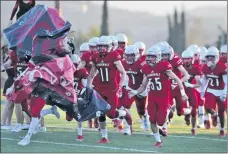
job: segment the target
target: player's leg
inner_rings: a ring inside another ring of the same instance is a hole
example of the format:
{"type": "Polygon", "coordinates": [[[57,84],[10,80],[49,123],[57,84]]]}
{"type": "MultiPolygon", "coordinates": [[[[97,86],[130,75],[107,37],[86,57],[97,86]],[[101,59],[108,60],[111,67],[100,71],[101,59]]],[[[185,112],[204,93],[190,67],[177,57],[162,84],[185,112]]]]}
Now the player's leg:
{"type": "MultiPolygon", "coordinates": [[[[205,95],[205,108],[206,112],[211,114],[212,122],[213,126],[216,127],[217,125],[217,119],[218,115],[216,111],[216,95],[215,97],[212,93],[206,92],[205,95]]],[[[210,122],[209,120],[205,123],[210,123],[210,122]]],[[[205,124],[207,125],[209,124],[205,124]]]]}
{"type": "Polygon", "coordinates": [[[11,102],[6,99],[5,103],[6,101],[5,105],[2,115],[1,125],[1,129],[9,129],[11,128],[10,124],[11,126],[11,122],[12,114],[10,117],[11,112],[10,114],[12,106],[14,106],[12,102],[11,102]]]}
{"type": "Polygon", "coordinates": [[[128,134],[130,135],[132,131],[132,119],[130,113],[125,109],[121,109],[117,110],[118,102],[118,97],[115,93],[111,93],[106,95],[107,96],[107,100],[108,102],[111,106],[111,111],[110,109],[107,113],[107,116],[111,119],[116,119],[116,120],[124,118],[126,121],[126,129],[128,130],[128,134]]]}
{"type": "Polygon", "coordinates": [[[191,133],[192,135],[196,135],[196,122],[198,105],[198,101],[196,93],[194,90],[195,89],[190,89],[187,91],[187,95],[189,98],[189,103],[191,104],[188,104],[192,107],[191,116],[191,122],[192,126],[191,133]]]}
{"type": "Polygon", "coordinates": [[[157,144],[153,145],[157,147],[162,146],[161,137],[160,139],[159,129],[157,123],[157,117],[158,107],[156,103],[155,102],[156,100],[149,95],[148,98],[148,104],[147,108],[149,116],[149,119],[151,124],[150,124],[152,132],[156,141],[156,143],[157,144]]]}
{"type": "Polygon", "coordinates": [[[76,140],[79,141],[83,141],[82,127],[82,122],[78,122],[78,128],[77,126],[78,135],[76,140]]]}
{"type": "Polygon", "coordinates": [[[60,114],[57,109],[57,106],[55,105],[49,108],[45,109],[42,110],[40,116],[42,117],[49,114],[54,114],[58,120],[60,118],[60,114]]]}
{"type": "Polygon", "coordinates": [[[136,96],[135,97],[135,101],[138,115],[142,118],[143,127],[144,131],[148,131],[150,127],[149,117],[146,107],[147,103],[146,105],[147,101],[147,97],[140,97],[140,98],[136,96]]]}
{"type": "Polygon", "coordinates": [[[11,129],[13,130],[10,131],[16,132],[20,132],[22,129],[22,121],[23,123],[22,115],[23,117],[22,107],[21,103],[15,103],[15,108],[16,120],[17,122],[15,127],[11,129]]]}
{"type": "Polygon", "coordinates": [[[19,143],[18,141],[18,145],[20,145],[24,146],[29,144],[30,142],[31,137],[36,131],[37,127],[39,123],[40,113],[43,108],[44,107],[46,102],[45,101],[43,98],[39,97],[32,97],[31,100],[30,104],[31,116],[32,117],[31,120],[30,126],[28,132],[24,138],[25,139],[22,139],[19,143]]]}
{"type": "Polygon", "coordinates": [[[10,130],[12,128],[11,123],[13,113],[14,107],[14,103],[13,102],[9,102],[8,113],[8,114],[6,123],[7,127],[8,125],[10,130]]]}
{"type": "Polygon", "coordinates": [[[24,101],[23,101],[21,105],[22,105],[23,119],[22,117],[24,123],[24,118],[26,120],[26,124],[24,124],[22,125],[22,129],[25,130],[29,129],[29,127],[31,119],[31,115],[28,109],[28,101],[26,100],[24,101]]]}
{"type": "Polygon", "coordinates": [[[196,89],[196,94],[199,106],[198,107],[198,111],[199,123],[198,128],[204,128],[204,123],[205,118],[204,114],[205,116],[204,105],[205,99],[203,98],[201,98],[200,94],[196,89]]]}
{"type": "Polygon", "coordinates": [[[222,101],[218,98],[217,97],[218,112],[219,119],[220,123],[220,134],[219,135],[223,137],[225,136],[224,125],[225,127],[225,111],[227,107],[227,100],[223,101],[225,102],[220,102],[222,101]]]}

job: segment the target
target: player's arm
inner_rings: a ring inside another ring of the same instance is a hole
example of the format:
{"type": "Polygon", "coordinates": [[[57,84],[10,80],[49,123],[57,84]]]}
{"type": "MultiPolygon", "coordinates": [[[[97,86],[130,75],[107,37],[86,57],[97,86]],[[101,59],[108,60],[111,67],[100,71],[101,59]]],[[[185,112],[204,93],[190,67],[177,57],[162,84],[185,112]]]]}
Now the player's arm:
{"type": "Polygon", "coordinates": [[[186,70],[183,66],[184,65],[180,65],[176,68],[182,73],[183,76],[181,80],[181,82],[185,82],[189,80],[190,76],[186,70]]]}
{"type": "Polygon", "coordinates": [[[12,11],[10,19],[12,21],[18,9],[19,4],[19,0],[17,0],[15,5],[12,11]]]}
{"type": "Polygon", "coordinates": [[[193,88],[197,88],[201,87],[200,77],[201,76],[197,75],[194,77],[196,81],[196,84],[193,84],[188,82],[184,82],[184,84],[186,87],[193,88]]]}
{"type": "Polygon", "coordinates": [[[127,75],[123,66],[120,60],[116,61],[114,63],[116,67],[120,73],[121,74],[119,86],[122,88],[123,86],[127,75]]]}
{"type": "Polygon", "coordinates": [[[200,90],[201,94],[201,98],[203,98],[208,84],[208,81],[205,75],[202,75],[201,80],[200,78],[201,85],[201,89],[200,90]]]}
{"type": "Polygon", "coordinates": [[[142,84],[140,86],[137,90],[133,90],[129,91],[129,95],[128,93],[129,97],[130,98],[138,94],[140,94],[145,91],[148,85],[149,81],[146,75],[144,75],[143,78],[142,84]]]}
{"type": "Polygon", "coordinates": [[[176,73],[174,73],[170,70],[169,70],[165,72],[170,78],[176,81],[178,86],[180,90],[181,95],[183,100],[187,100],[188,98],[185,92],[184,87],[181,81],[175,74],[176,73]]]}
{"type": "Polygon", "coordinates": [[[92,63],[92,67],[89,74],[87,81],[87,85],[88,87],[92,87],[92,83],[94,79],[94,78],[96,75],[97,71],[96,67],[94,63],[92,63]]]}
{"type": "Polygon", "coordinates": [[[1,71],[3,71],[9,68],[12,64],[12,61],[9,57],[8,59],[5,63],[1,65],[1,71]]]}
{"type": "Polygon", "coordinates": [[[220,97],[220,99],[224,102],[227,96],[227,74],[225,74],[222,76],[223,80],[223,81],[225,85],[222,93],[220,97]]]}

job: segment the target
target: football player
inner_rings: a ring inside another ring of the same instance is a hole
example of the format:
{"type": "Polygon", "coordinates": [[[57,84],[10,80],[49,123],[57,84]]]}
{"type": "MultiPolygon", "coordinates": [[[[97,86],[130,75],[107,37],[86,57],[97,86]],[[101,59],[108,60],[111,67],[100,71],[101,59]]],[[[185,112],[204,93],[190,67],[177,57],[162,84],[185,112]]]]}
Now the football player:
{"type": "MultiPolygon", "coordinates": [[[[181,82],[185,82],[189,80],[190,77],[188,73],[183,66],[183,63],[180,57],[176,54],[171,46],[166,42],[161,42],[157,45],[161,48],[162,56],[162,60],[167,61],[172,65],[173,71],[180,80],[181,78],[181,82]]],[[[171,109],[174,105],[173,100],[174,98],[176,103],[177,115],[180,116],[186,114],[184,109],[183,108],[183,104],[187,103],[182,101],[182,96],[175,80],[172,80],[171,92],[170,103],[170,107],[168,110],[168,114],[169,116],[173,114],[170,113],[172,113],[171,109]]],[[[167,134],[167,123],[165,123],[163,127],[163,131],[167,134]]],[[[185,111],[191,113],[189,112],[191,111],[187,110],[185,111]]],[[[168,118],[167,116],[167,120],[168,122],[168,118]]]]}
{"type": "MultiPolygon", "coordinates": [[[[200,66],[194,64],[194,53],[189,49],[188,49],[183,52],[182,53],[183,66],[188,72],[190,76],[190,79],[186,82],[184,82],[185,88],[186,93],[189,99],[190,106],[192,107],[191,114],[184,115],[190,117],[191,115],[191,121],[192,127],[191,131],[192,135],[196,135],[195,128],[196,130],[196,120],[198,105],[198,100],[195,87],[196,88],[199,88],[200,86],[200,77],[202,74],[200,66]],[[194,83],[199,83],[197,84],[194,83]]],[[[186,121],[186,125],[190,125],[190,121],[186,121]]],[[[190,118],[185,118],[186,120],[190,120],[190,118]]]]}
{"type": "MultiPolygon", "coordinates": [[[[81,56],[81,61],[80,65],[83,65],[81,66],[79,67],[86,67],[84,68],[88,71],[86,72],[90,72],[92,66],[91,63],[91,56],[97,52],[97,45],[98,37],[92,37],[89,41],[89,42],[85,44],[83,43],[80,47],[80,52],[82,53],[81,56]]],[[[98,120],[96,117],[94,120],[94,127],[97,128],[99,127],[98,120]]],[[[91,128],[92,128],[93,124],[93,122],[91,118],[89,121],[88,119],[88,127],[91,128]]],[[[93,81],[93,85],[99,84],[97,82],[97,77],[95,77],[95,79],[93,81]]]]}
{"type": "MultiPolygon", "coordinates": [[[[75,54],[74,53],[71,57],[71,59],[76,69],[75,73],[74,74],[74,80],[75,86],[74,84],[75,90],[77,95],[79,95],[80,91],[83,87],[86,87],[87,83],[88,72],[87,71],[85,68],[81,68],[78,66],[80,66],[79,64],[81,60],[79,56],[75,54]]],[[[79,141],[83,141],[82,128],[82,123],[80,122],[78,122],[78,133],[77,140],[79,141]]],[[[74,118],[72,117],[70,117],[66,112],[66,118],[69,122],[70,121],[74,118]]]]}
{"type": "Polygon", "coordinates": [[[227,67],[227,45],[223,45],[220,50],[220,61],[221,61],[226,64],[227,67]]]}
{"type": "MultiPolygon", "coordinates": [[[[145,63],[145,62],[140,61],[140,57],[141,57],[138,49],[135,45],[131,45],[127,47],[126,47],[124,56],[125,58],[126,59],[122,61],[122,64],[127,74],[127,79],[126,84],[123,89],[123,93],[121,98],[120,99],[119,105],[119,109],[121,105],[122,106],[130,112],[130,109],[134,101],[136,104],[137,112],[140,117],[142,120],[144,130],[147,131],[149,128],[149,119],[148,114],[146,110],[146,105],[147,93],[142,93],[144,94],[137,95],[131,98],[128,97],[128,90],[135,90],[139,88],[142,83],[143,77],[142,71],[141,69],[145,63]]],[[[129,135],[131,134],[128,124],[124,132],[124,134],[129,135]]]]}
{"type": "Polygon", "coordinates": [[[219,136],[225,136],[224,128],[225,122],[225,112],[227,105],[226,96],[227,98],[227,72],[225,64],[219,61],[219,52],[217,48],[213,46],[211,46],[208,50],[205,57],[206,57],[207,64],[204,65],[202,69],[203,74],[202,81],[203,86],[201,88],[201,97],[205,96],[205,107],[206,111],[212,115],[212,123],[215,128],[217,125],[217,118],[219,115],[220,125],[221,125],[220,132],[219,136]],[[218,107],[218,114],[216,108],[216,107],[218,107]]]}
{"type": "Polygon", "coordinates": [[[191,50],[194,54],[194,61],[193,61],[195,65],[199,65],[199,61],[200,51],[200,47],[198,45],[194,44],[190,45],[187,49],[191,50]]]}
{"type": "Polygon", "coordinates": [[[142,69],[142,73],[144,74],[143,81],[143,82],[140,88],[136,90],[131,90],[129,93],[129,97],[131,97],[141,93],[145,91],[147,87],[147,85],[150,79],[150,87],[151,87],[150,91],[148,95],[148,104],[147,108],[151,125],[151,129],[157,142],[154,146],[157,147],[161,147],[162,143],[160,137],[158,126],[162,126],[166,122],[167,112],[169,104],[170,90],[171,83],[170,78],[176,81],[180,91],[183,101],[185,101],[188,99],[183,86],[179,78],[172,71],[172,65],[167,61],[161,61],[162,57],[161,56],[161,49],[157,46],[153,46],[147,50],[146,56],[146,60],[147,64],[144,65],[142,69]]]}
{"type": "MultiPolygon", "coordinates": [[[[117,110],[118,100],[117,92],[122,88],[126,77],[126,73],[124,69],[120,60],[121,60],[121,56],[116,52],[111,52],[112,46],[112,42],[109,36],[101,36],[98,41],[97,46],[98,44],[98,53],[93,55],[91,59],[92,59],[92,66],[88,79],[87,85],[92,88],[92,82],[98,70],[98,73],[99,71],[98,78],[100,84],[95,86],[94,89],[111,105],[111,109],[106,113],[109,118],[112,119],[123,117],[131,127],[132,125],[132,120],[127,110],[117,110]],[[118,73],[121,73],[120,81],[118,84],[116,77],[118,73]]],[[[97,143],[108,143],[107,131],[106,126],[106,117],[107,116],[103,115],[99,117],[99,124],[102,136],[102,139],[97,143]]]]}

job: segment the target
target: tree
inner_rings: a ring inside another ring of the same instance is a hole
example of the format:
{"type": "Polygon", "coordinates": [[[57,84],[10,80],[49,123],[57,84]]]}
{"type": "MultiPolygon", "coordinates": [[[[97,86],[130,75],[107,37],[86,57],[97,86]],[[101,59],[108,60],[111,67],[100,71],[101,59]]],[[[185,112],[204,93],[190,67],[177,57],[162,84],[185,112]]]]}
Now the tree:
{"type": "Polygon", "coordinates": [[[103,9],[102,19],[101,30],[101,34],[99,35],[109,35],[108,26],[108,13],[107,0],[104,0],[103,9]]]}

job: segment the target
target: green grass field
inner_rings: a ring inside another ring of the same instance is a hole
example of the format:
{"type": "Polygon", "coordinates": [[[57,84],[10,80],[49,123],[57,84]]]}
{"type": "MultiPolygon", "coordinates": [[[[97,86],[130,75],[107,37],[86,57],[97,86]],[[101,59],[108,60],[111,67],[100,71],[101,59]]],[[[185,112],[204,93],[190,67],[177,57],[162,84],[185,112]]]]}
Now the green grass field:
{"type": "MultiPolygon", "coordinates": [[[[23,147],[17,145],[17,143],[28,131],[22,131],[18,133],[13,133],[9,131],[3,130],[1,132],[1,152],[42,152],[40,153],[49,152],[119,152],[187,152],[218,152],[227,153],[227,139],[225,136],[224,138],[218,137],[218,128],[213,128],[209,130],[203,129],[197,129],[197,136],[190,136],[190,127],[184,124],[184,117],[179,117],[175,116],[171,126],[169,126],[169,137],[162,138],[163,142],[163,147],[159,148],[155,148],[152,146],[155,142],[153,136],[149,136],[144,133],[140,128],[139,118],[138,117],[133,106],[132,112],[134,120],[133,128],[133,132],[132,136],[125,136],[121,133],[117,133],[113,127],[112,129],[112,124],[110,120],[108,122],[108,135],[110,143],[104,145],[95,143],[100,139],[101,135],[97,130],[91,129],[86,129],[84,132],[84,141],[80,142],[76,141],[76,135],[77,137],[76,128],[77,125],[75,121],[71,122],[67,122],[65,119],[65,113],[59,110],[61,112],[61,116],[60,120],[56,119],[55,116],[51,115],[45,117],[45,124],[47,128],[47,132],[43,133],[39,133],[33,136],[30,145],[23,147]]],[[[85,122],[83,127],[87,128],[87,122],[85,122]]],[[[3,104],[1,106],[1,112],[4,108],[3,104]]],[[[15,122],[15,117],[13,117],[13,122],[15,122]]]]}

